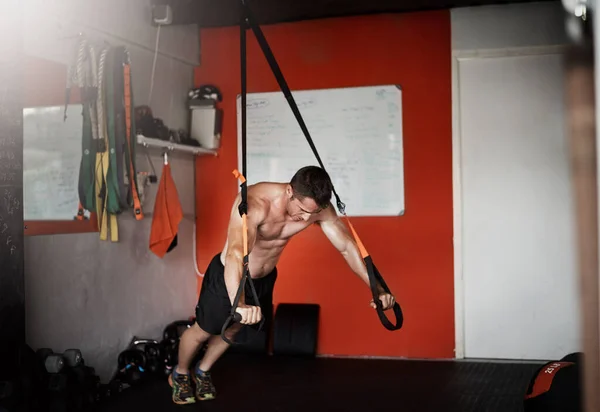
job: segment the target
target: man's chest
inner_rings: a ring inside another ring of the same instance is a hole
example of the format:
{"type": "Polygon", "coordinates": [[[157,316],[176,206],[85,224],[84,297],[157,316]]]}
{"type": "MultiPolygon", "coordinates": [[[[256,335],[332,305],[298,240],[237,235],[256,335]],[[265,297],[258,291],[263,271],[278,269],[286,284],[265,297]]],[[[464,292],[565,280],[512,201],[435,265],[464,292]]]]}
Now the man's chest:
{"type": "Polygon", "coordinates": [[[286,240],[290,238],[305,229],[313,223],[303,221],[301,222],[271,222],[263,223],[258,229],[258,235],[261,240],[286,240]]]}

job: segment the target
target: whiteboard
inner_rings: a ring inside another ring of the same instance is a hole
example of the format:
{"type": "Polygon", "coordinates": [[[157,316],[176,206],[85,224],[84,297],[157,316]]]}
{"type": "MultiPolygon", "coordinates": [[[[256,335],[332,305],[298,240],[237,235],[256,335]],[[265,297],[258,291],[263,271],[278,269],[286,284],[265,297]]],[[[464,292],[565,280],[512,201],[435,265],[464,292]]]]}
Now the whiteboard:
{"type": "MultiPolygon", "coordinates": [[[[294,91],[292,93],[323,163],[331,178],[336,191],[346,206],[346,213],[350,216],[396,216],[404,214],[404,185],[402,108],[401,89],[395,85],[294,91]]],[[[289,182],[296,171],[305,165],[319,165],[282,91],[262,93],[248,93],[247,98],[247,178],[248,185],[263,181],[289,182]]],[[[238,144],[238,168],[242,171],[241,128],[241,96],[237,97],[238,144]]]]}
{"type": "Polygon", "coordinates": [[[70,105],[67,112],[68,116],[64,121],[64,106],[31,107],[23,109],[23,137],[24,141],[23,164],[23,183],[24,187],[23,202],[25,220],[72,220],[77,213],[79,202],[78,185],[80,164],[82,153],[82,105],[70,105]]]}

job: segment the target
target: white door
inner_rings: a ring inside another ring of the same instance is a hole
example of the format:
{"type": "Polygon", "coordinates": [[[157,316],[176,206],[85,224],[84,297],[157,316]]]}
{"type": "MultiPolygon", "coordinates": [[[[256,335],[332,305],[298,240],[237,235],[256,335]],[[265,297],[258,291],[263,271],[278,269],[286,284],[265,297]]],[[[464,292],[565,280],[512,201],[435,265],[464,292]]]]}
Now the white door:
{"type": "Polygon", "coordinates": [[[461,255],[463,282],[464,355],[471,358],[537,359],[557,359],[572,351],[579,350],[579,316],[573,207],[566,130],[562,55],[557,54],[465,59],[458,62],[460,133],[460,170],[462,237],[461,255]]]}

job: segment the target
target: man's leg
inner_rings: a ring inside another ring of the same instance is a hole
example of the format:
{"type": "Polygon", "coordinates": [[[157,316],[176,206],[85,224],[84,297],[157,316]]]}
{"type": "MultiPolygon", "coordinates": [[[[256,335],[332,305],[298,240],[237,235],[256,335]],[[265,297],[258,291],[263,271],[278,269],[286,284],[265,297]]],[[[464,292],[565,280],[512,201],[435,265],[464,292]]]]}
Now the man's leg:
{"type": "Polygon", "coordinates": [[[189,372],[191,362],[200,347],[211,335],[202,329],[195,323],[183,333],[179,340],[178,363],[174,369],[173,374],[169,377],[169,381],[173,388],[172,394],[173,402],[179,404],[189,404],[195,402],[194,392],[191,383],[191,378],[189,372]]]}
{"type": "MultiPolygon", "coordinates": [[[[209,371],[215,362],[223,355],[230,345],[219,335],[210,337],[206,351],[203,357],[198,364],[197,368],[201,371],[209,371]]],[[[226,336],[229,340],[233,340],[238,331],[241,329],[242,325],[238,323],[234,323],[225,332],[226,336]]]]}
{"type": "Polygon", "coordinates": [[[178,356],[178,363],[176,369],[177,373],[182,374],[189,374],[191,363],[199,348],[205,341],[211,337],[211,335],[200,328],[197,323],[195,323],[184,332],[180,338],[178,356]]]}
{"type": "MultiPolygon", "coordinates": [[[[196,397],[200,400],[209,400],[216,398],[216,390],[211,380],[210,369],[214,364],[226,351],[230,345],[222,339],[221,335],[212,335],[209,339],[206,351],[203,357],[196,366],[194,372],[194,376],[196,387],[196,397]]],[[[225,336],[232,341],[234,337],[243,325],[235,323],[225,331],[225,336]]]]}

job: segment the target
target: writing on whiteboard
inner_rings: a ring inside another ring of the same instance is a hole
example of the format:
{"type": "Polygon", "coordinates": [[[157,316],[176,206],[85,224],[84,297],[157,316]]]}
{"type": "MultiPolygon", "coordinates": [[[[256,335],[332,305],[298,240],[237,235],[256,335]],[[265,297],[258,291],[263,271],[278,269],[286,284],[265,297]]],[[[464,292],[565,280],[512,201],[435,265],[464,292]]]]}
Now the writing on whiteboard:
{"type": "Polygon", "coordinates": [[[265,99],[250,99],[252,100],[247,100],[246,105],[247,109],[257,109],[265,107],[269,105],[269,101],[265,99]]]}
{"type": "MultiPolygon", "coordinates": [[[[355,216],[400,215],[404,213],[404,187],[402,109],[401,90],[395,86],[377,86],[292,92],[313,141],[338,193],[346,205],[347,214],[355,216]]],[[[253,110],[247,110],[247,156],[248,184],[263,181],[275,181],[288,182],[298,169],[307,165],[319,164],[282,92],[249,94],[248,98],[253,110]]],[[[240,103],[238,99],[238,123],[240,119],[240,103]]]]}

